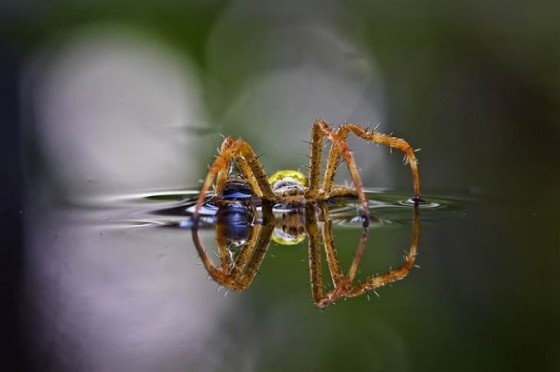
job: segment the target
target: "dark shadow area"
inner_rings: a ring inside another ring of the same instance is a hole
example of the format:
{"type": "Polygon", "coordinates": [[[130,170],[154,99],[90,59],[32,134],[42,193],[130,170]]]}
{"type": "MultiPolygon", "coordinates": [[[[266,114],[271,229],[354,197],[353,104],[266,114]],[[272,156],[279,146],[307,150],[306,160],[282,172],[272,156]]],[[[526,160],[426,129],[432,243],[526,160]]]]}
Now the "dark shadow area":
{"type": "Polygon", "coordinates": [[[18,87],[20,55],[17,49],[4,45],[0,49],[0,203],[0,299],[1,304],[0,309],[0,371],[22,370],[24,361],[22,339],[20,328],[22,322],[19,311],[20,305],[20,291],[22,280],[23,251],[22,246],[22,186],[20,136],[19,129],[18,87]]]}

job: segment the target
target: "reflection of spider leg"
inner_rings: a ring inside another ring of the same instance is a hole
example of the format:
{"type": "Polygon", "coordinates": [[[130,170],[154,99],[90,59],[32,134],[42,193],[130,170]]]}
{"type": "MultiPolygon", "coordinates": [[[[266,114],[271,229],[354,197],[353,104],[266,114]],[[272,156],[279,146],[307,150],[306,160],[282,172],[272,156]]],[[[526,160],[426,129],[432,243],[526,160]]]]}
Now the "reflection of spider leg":
{"type": "Polygon", "coordinates": [[[399,267],[378,276],[374,276],[354,286],[346,295],[346,297],[355,297],[363,294],[366,292],[373,291],[378,288],[402,279],[406,277],[413,267],[416,258],[420,232],[419,231],[419,207],[415,204],[414,211],[411,244],[404,264],[399,267]]]}
{"type": "Polygon", "coordinates": [[[269,247],[272,234],[274,230],[274,216],[272,210],[272,204],[268,203],[264,203],[262,207],[263,219],[263,223],[259,229],[257,241],[252,241],[245,246],[234,264],[231,275],[241,287],[239,290],[243,290],[249,287],[255,277],[269,247]]]}
{"type": "Polygon", "coordinates": [[[351,284],[357,270],[358,265],[366,245],[367,237],[367,229],[362,229],[362,235],[358,249],[347,277],[343,274],[334,244],[334,239],[332,231],[332,221],[329,220],[327,206],[324,202],[321,206],[323,225],[320,233],[314,207],[310,205],[306,206],[306,227],[308,234],[308,239],[310,278],[313,299],[316,306],[323,308],[334,302],[339,298],[345,296],[348,291],[352,289],[351,284]],[[322,267],[320,241],[320,234],[322,234],[323,245],[325,247],[326,259],[334,288],[326,294],[324,292],[324,286],[322,274],[322,267]]]}
{"type": "Polygon", "coordinates": [[[323,300],[324,296],[322,273],[321,256],[319,232],[317,220],[314,208],[312,205],[306,204],[305,209],[305,218],[306,228],[308,235],[308,246],[310,281],[312,296],[315,304],[319,304],[323,300]]]}
{"type": "MultiPolygon", "coordinates": [[[[373,131],[369,131],[356,124],[347,123],[340,126],[336,132],[339,140],[345,142],[347,137],[350,132],[359,137],[367,141],[384,145],[389,147],[398,149],[404,153],[411,169],[413,180],[414,199],[419,200],[420,196],[420,179],[418,167],[418,162],[415,155],[414,149],[403,139],[380,133],[373,131]]],[[[339,163],[340,151],[339,147],[332,146],[328,156],[327,165],[323,182],[323,189],[328,193],[332,187],[335,173],[339,163]]]]}
{"type": "Polygon", "coordinates": [[[327,206],[325,204],[322,209],[324,223],[322,230],[323,242],[326,254],[326,261],[327,261],[334,288],[320,299],[315,301],[315,304],[322,309],[340,298],[345,296],[352,287],[352,282],[355,276],[366,246],[368,234],[368,229],[363,228],[359,244],[347,276],[343,275],[340,262],[337,256],[337,252],[335,248],[332,227],[332,222],[328,216],[327,206]]]}
{"type": "Polygon", "coordinates": [[[262,226],[252,226],[251,235],[242,251],[241,251],[233,264],[231,261],[228,244],[224,230],[226,226],[220,223],[216,224],[216,235],[220,261],[220,266],[216,267],[210,259],[199,238],[198,233],[198,227],[193,228],[193,240],[198,253],[209,275],[219,284],[230,289],[237,291],[245,290],[250,285],[260,266],[268,249],[274,227],[274,224],[270,223],[274,218],[272,211],[272,205],[268,204],[263,204],[263,214],[264,222],[262,226]]]}
{"type": "MultiPolygon", "coordinates": [[[[209,257],[208,254],[203,246],[198,233],[198,225],[195,224],[192,229],[192,234],[194,245],[205,268],[209,275],[219,284],[229,288],[236,289],[241,287],[230,274],[229,276],[228,269],[230,261],[229,254],[227,251],[227,241],[224,239],[219,239],[217,243],[220,257],[221,267],[217,268],[209,257]]],[[[252,237],[250,240],[254,240],[252,237]]],[[[218,228],[216,231],[219,232],[218,228]]]]}
{"type": "Polygon", "coordinates": [[[344,275],[342,271],[335,247],[332,225],[332,220],[328,213],[328,207],[325,202],[321,207],[322,217],[324,224],[322,230],[323,243],[325,247],[326,254],[326,258],[333,281],[335,287],[339,284],[344,282],[353,280],[362,257],[367,243],[368,231],[367,229],[362,229],[362,233],[360,237],[360,241],[353,260],[346,277],[344,275]]]}
{"type": "Polygon", "coordinates": [[[324,223],[323,227],[321,230],[323,243],[325,248],[326,258],[328,265],[333,284],[336,288],[341,283],[345,281],[345,278],[341,268],[340,262],[336,251],[334,248],[334,238],[332,230],[332,221],[328,215],[328,207],[325,202],[321,207],[323,223],[324,223]]]}
{"type": "MultiPolygon", "coordinates": [[[[328,266],[334,287],[331,291],[325,294],[323,286],[318,223],[314,215],[306,211],[307,229],[309,236],[309,250],[310,272],[313,299],[316,306],[323,308],[343,297],[355,297],[402,279],[407,276],[413,266],[416,257],[419,238],[419,207],[415,205],[412,232],[412,239],[405,264],[378,276],[372,277],[355,285],[352,285],[366,246],[368,230],[364,228],[352,263],[346,276],[343,274],[334,243],[331,222],[327,220],[323,226],[322,232],[328,266]]],[[[329,212],[323,212],[325,216],[329,212]]]]}
{"type": "MultiPolygon", "coordinates": [[[[227,229],[231,227],[226,223],[218,221],[215,226],[216,232],[216,242],[220,263],[219,267],[225,274],[235,277],[235,273],[233,272],[238,264],[239,266],[243,262],[245,253],[250,250],[243,250],[238,254],[235,262],[232,262],[232,257],[231,250],[229,246],[228,235],[227,229]]],[[[249,247],[253,247],[255,244],[259,235],[259,226],[247,226],[250,231],[249,237],[244,244],[249,247]]],[[[248,262],[248,258],[244,260],[248,262]]]]}
{"type": "Polygon", "coordinates": [[[231,161],[234,161],[242,175],[246,178],[251,188],[257,197],[267,200],[274,200],[274,195],[267,181],[267,177],[258,160],[256,155],[250,145],[245,141],[240,139],[234,140],[228,136],[223,142],[220,152],[211,166],[201,189],[193,215],[193,220],[197,218],[206,194],[210,188],[215,178],[218,177],[216,195],[221,196],[225,183],[223,180],[227,175],[231,161]]]}

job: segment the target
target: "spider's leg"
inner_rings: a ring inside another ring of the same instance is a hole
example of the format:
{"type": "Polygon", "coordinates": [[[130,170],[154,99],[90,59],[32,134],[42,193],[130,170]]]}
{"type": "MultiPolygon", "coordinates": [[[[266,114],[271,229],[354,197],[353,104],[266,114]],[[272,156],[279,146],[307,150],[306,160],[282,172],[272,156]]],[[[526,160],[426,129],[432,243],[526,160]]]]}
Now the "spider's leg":
{"type": "MultiPolygon", "coordinates": [[[[230,170],[230,162],[228,162],[227,166],[218,170],[217,177],[216,175],[215,195],[222,196],[224,188],[227,181],[230,170]]],[[[226,137],[223,141],[219,150],[219,153],[222,153],[228,149],[234,143],[235,139],[232,137],[226,137]]]]}
{"type": "MultiPolygon", "coordinates": [[[[264,203],[262,211],[263,215],[263,223],[260,228],[256,242],[253,240],[245,249],[247,252],[243,259],[244,262],[239,262],[241,264],[240,271],[232,272],[241,287],[240,289],[243,290],[249,287],[258,271],[259,268],[265,256],[270,244],[272,234],[275,226],[275,222],[272,210],[273,205],[270,203],[264,203]]],[[[237,261],[234,270],[237,268],[237,261]]]]}
{"type": "MultiPolygon", "coordinates": [[[[344,186],[339,186],[334,184],[334,178],[337,170],[340,164],[340,152],[337,146],[330,145],[330,148],[326,164],[322,188],[325,194],[330,198],[339,196],[343,197],[347,197],[351,195],[356,195],[356,191],[344,186]]],[[[336,130],[336,134],[340,139],[342,141],[346,141],[349,131],[344,125],[336,130]]]]}
{"type": "Polygon", "coordinates": [[[332,230],[332,221],[328,215],[328,207],[325,203],[321,203],[322,218],[324,222],[321,230],[322,234],[323,243],[325,247],[326,258],[333,283],[335,288],[346,279],[342,271],[339,259],[334,244],[334,238],[332,230]]]}
{"type": "Polygon", "coordinates": [[[270,243],[272,232],[274,228],[274,219],[272,213],[272,205],[268,203],[268,208],[263,206],[264,222],[262,227],[251,226],[251,233],[249,238],[243,249],[232,264],[228,245],[225,222],[216,224],[216,239],[218,250],[218,254],[220,261],[220,266],[216,267],[208,256],[198,236],[198,232],[192,236],[197,250],[209,275],[219,284],[230,289],[237,291],[245,290],[251,283],[258,270],[270,243]]]}
{"type": "Polygon", "coordinates": [[[260,226],[254,225],[251,230],[251,235],[247,242],[238,254],[229,271],[233,278],[239,278],[245,267],[250,259],[257,240],[260,234],[260,226]]]}
{"type": "Polygon", "coordinates": [[[374,290],[378,288],[402,279],[406,277],[413,267],[417,255],[417,251],[420,233],[419,212],[419,206],[415,204],[414,209],[412,233],[410,248],[406,257],[406,262],[399,267],[377,276],[374,276],[356,285],[347,293],[346,297],[355,297],[374,290]]]}
{"type": "MultiPolygon", "coordinates": [[[[317,120],[314,124],[314,128],[318,128],[324,136],[327,136],[331,142],[333,147],[336,147],[338,152],[342,156],[346,163],[351,177],[353,181],[358,196],[362,205],[364,221],[364,227],[367,227],[369,223],[369,207],[367,199],[364,192],[362,183],[358,169],[353,156],[345,140],[344,136],[341,136],[339,131],[334,131],[324,120],[317,120]]],[[[324,189],[325,197],[329,197],[329,195],[324,189]]]]}
{"type": "MultiPolygon", "coordinates": [[[[339,165],[340,165],[340,152],[337,146],[331,145],[328,156],[324,175],[323,184],[323,189],[327,194],[331,195],[333,191],[334,183],[334,178],[339,165]]],[[[346,126],[342,126],[336,130],[336,134],[337,134],[341,141],[346,141],[347,136],[349,132],[348,128],[346,126]]]]}
{"type": "Polygon", "coordinates": [[[220,263],[220,267],[224,274],[228,274],[231,266],[231,257],[229,251],[227,237],[227,224],[218,222],[215,227],[216,231],[216,243],[218,252],[217,252],[220,263]]]}
{"type": "Polygon", "coordinates": [[[325,295],[320,301],[315,303],[318,307],[323,308],[334,302],[341,297],[346,297],[349,291],[352,290],[352,282],[355,276],[361,259],[366,246],[367,240],[368,229],[363,228],[359,244],[347,276],[343,275],[340,262],[337,256],[332,230],[332,222],[328,217],[328,213],[327,206],[323,204],[322,209],[324,224],[322,228],[322,233],[326,254],[326,259],[329,267],[329,271],[335,288],[325,295]]]}
{"type": "Polygon", "coordinates": [[[345,123],[339,129],[339,133],[347,135],[348,131],[367,141],[380,144],[397,149],[404,153],[411,169],[413,182],[414,201],[420,201],[420,178],[417,159],[413,147],[408,142],[403,139],[374,131],[369,131],[356,124],[345,123]]]}
{"type": "Polygon", "coordinates": [[[320,308],[324,308],[346,294],[349,289],[351,289],[351,280],[345,277],[342,271],[341,266],[334,243],[334,239],[332,231],[332,222],[328,216],[328,212],[326,203],[322,203],[321,208],[322,214],[322,218],[324,222],[321,231],[326,255],[326,259],[334,288],[321,298],[315,301],[316,306],[320,308]]]}
{"type": "Polygon", "coordinates": [[[223,141],[219,152],[209,169],[200,191],[192,218],[196,222],[198,218],[199,211],[210,188],[215,178],[218,177],[218,180],[216,190],[216,195],[220,196],[223,191],[229,170],[230,164],[236,152],[233,145],[237,142],[231,137],[227,137],[223,141]]]}
{"type": "Polygon", "coordinates": [[[324,299],[324,294],[321,259],[320,242],[320,236],[317,219],[315,215],[314,205],[309,204],[305,204],[305,218],[306,230],[308,234],[308,248],[310,281],[312,296],[315,304],[319,307],[321,307],[321,303],[324,299]]]}
{"type": "Polygon", "coordinates": [[[235,159],[238,166],[239,170],[249,183],[253,191],[258,197],[266,200],[273,201],[275,197],[269,184],[263,168],[250,144],[239,138],[232,146],[236,152],[235,159]]]}
{"type": "Polygon", "coordinates": [[[364,253],[367,244],[368,234],[368,228],[363,228],[360,236],[360,240],[357,248],[351,265],[348,272],[347,277],[349,281],[353,281],[356,275],[359,265],[364,253]]]}
{"type": "MultiPolygon", "coordinates": [[[[194,245],[205,268],[212,279],[221,285],[231,289],[238,290],[240,286],[231,275],[228,274],[227,267],[217,268],[209,257],[200,239],[198,232],[199,227],[195,224],[192,229],[194,245]]],[[[228,250],[225,239],[218,239],[217,244],[220,252],[224,252],[228,250]]],[[[223,265],[225,261],[221,260],[223,265]]]]}
{"type": "MultiPolygon", "coordinates": [[[[320,233],[318,223],[313,204],[306,204],[305,209],[305,220],[308,237],[309,263],[310,281],[313,300],[315,305],[320,308],[324,308],[346,294],[351,287],[351,282],[344,277],[340,265],[334,245],[334,241],[332,235],[332,226],[327,218],[320,233]],[[326,294],[324,292],[324,285],[322,273],[322,268],[320,242],[320,236],[322,233],[324,242],[329,270],[334,285],[334,289],[326,294]]],[[[321,208],[327,207],[322,204],[321,208]]],[[[323,219],[326,214],[323,213],[323,219]]]]}
{"type": "MultiPolygon", "coordinates": [[[[192,218],[194,223],[192,230],[193,241],[204,266],[210,275],[218,282],[222,284],[228,280],[227,274],[217,269],[212,262],[202,244],[198,232],[198,217],[199,211],[204,201],[206,194],[209,190],[215,178],[218,177],[216,193],[221,196],[229,170],[229,166],[232,160],[236,161],[240,170],[247,179],[252,189],[258,196],[262,196],[263,193],[258,185],[266,185],[264,192],[268,195],[273,195],[269,185],[266,181],[266,177],[251,148],[244,140],[234,140],[229,136],[223,142],[219,153],[210,168],[204,182],[199,195],[192,218]]],[[[220,253],[222,258],[227,247],[219,247],[220,253]]],[[[228,288],[232,288],[237,285],[234,283],[228,288]]]]}
{"type": "MultiPolygon", "coordinates": [[[[220,265],[223,271],[231,276],[235,279],[238,272],[243,268],[250,257],[250,253],[255,245],[256,240],[259,235],[259,225],[247,220],[238,225],[230,220],[218,218],[215,225],[216,233],[216,240],[218,248],[218,256],[220,259],[220,265]],[[235,262],[232,262],[232,257],[229,238],[233,235],[235,239],[243,239],[246,230],[248,232],[248,236],[242,245],[245,248],[240,248],[240,252],[236,255],[235,262]]],[[[257,212],[254,207],[250,212],[253,219],[257,212]]],[[[224,208],[228,208],[227,204],[224,208]]]]}
{"type": "MultiPolygon", "coordinates": [[[[226,146],[222,146],[221,150],[211,166],[205,179],[198,198],[192,218],[196,221],[198,217],[199,211],[204,201],[204,199],[214,180],[219,174],[222,178],[218,183],[223,186],[223,172],[229,171],[229,167],[231,160],[235,161],[240,171],[249,183],[253,191],[258,197],[273,200],[274,195],[267,181],[266,175],[250,145],[245,140],[237,139],[230,143],[226,146]]],[[[223,142],[230,141],[228,136],[223,142]]],[[[216,193],[224,191],[216,189],[216,193]]]]}
{"type": "Polygon", "coordinates": [[[319,128],[316,121],[312,128],[312,136],[309,160],[308,190],[306,192],[305,197],[309,200],[315,200],[319,194],[321,163],[323,140],[324,135],[319,128]]]}
{"type": "MultiPolygon", "coordinates": [[[[224,285],[225,281],[225,274],[215,267],[203,246],[198,233],[199,228],[198,221],[198,213],[204,201],[205,196],[212,184],[215,177],[218,176],[218,184],[216,190],[216,194],[220,196],[227,179],[227,173],[233,154],[230,150],[231,146],[234,142],[233,138],[227,137],[223,141],[218,155],[209,170],[199,195],[192,218],[194,222],[192,232],[193,242],[205,268],[211,277],[220,284],[224,285]]],[[[218,239],[217,243],[222,264],[224,263],[226,249],[224,240],[218,239]]]]}

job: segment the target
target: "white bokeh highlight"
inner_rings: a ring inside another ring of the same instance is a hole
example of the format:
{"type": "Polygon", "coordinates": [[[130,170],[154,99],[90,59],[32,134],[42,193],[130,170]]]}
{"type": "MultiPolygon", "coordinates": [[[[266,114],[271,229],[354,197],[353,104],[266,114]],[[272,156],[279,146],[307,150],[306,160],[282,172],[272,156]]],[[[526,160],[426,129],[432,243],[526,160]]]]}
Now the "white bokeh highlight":
{"type": "MultiPolygon", "coordinates": [[[[209,281],[192,247],[190,231],[111,227],[111,221],[134,218],[109,203],[111,196],[183,187],[197,177],[200,166],[201,130],[206,122],[197,74],[188,59],[156,40],[129,28],[99,25],[76,31],[73,36],[32,55],[22,84],[27,142],[38,147],[30,153],[39,154],[41,162],[35,164],[36,156],[27,156],[26,172],[28,176],[25,214],[26,258],[25,310],[29,327],[28,342],[33,345],[31,356],[36,369],[63,371],[170,371],[193,367],[205,370],[215,363],[207,354],[207,346],[213,342],[219,322],[235,302],[234,297],[225,298],[215,292],[216,284],[209,281]],[[101,202],[105,195],[107,202],[92,206],[92,201],[101,202]]],[[[213,234],[205,234],[204,242],[214,244],[213,234]]]]}
{"type": "Polygon", "coordinates": [[[200,97],[200,84],[196,73],[188,59],[155,40],[122,28],[92,27],[72,36],[72,38],[49,50],[34,62],[26,88],[32,103],[36,132],[42,147],[42,152],[57,177],[70,195],[87,195],[184,186],[188,170],[199,167],[199,139],[189,135],[189,129],[198,129],[207,123],[200,97]]]}
{"type": "MultiPolygon", "coordinates": [[[[373,58],[359,42],[355,34],[360,28],[358,22],[340,6],[328,1],[315,8],[309,2],[291,3],[287,6],[255,1],[235,1],[217,23],[208,43],[207,52],[211,74],[214,78],[213,95],[224,134],[243,137],[252,144],[269,172],[285,168],[303,169],[307,164],[308,142],[311,134],[311,125],[316,118],[323,118],[335,126],[345,122],[355,122],[373,127],[383,121],[382,81],[373,58]],[[236,46],[232,54],[229,46],[236,46]]],[[[352,147],[367,185],[390,185],[384,159],[389,151],[379,150],[361,141],[352,141],[352,147]]],[[[338,182],[347,181],[343,175],[338,182]]]]}

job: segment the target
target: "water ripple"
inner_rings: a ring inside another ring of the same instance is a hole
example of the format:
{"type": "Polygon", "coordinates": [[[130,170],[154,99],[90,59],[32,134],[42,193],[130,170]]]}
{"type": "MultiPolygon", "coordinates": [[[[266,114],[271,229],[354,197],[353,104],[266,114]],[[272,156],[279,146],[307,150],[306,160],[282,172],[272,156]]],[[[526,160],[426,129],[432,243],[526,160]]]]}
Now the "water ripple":
{"type": "MultiPolygon", "coordinates": [[[[167,227],[185,229],[192,229],[192,216],[198,195],[198,190],[181,190],[167,190],[134,194],[91,199],[77,203],[81,207],[92,209],[100,208],[113,210],[112,217],[103,219],[114,227],[167,227]]],[[[407,224],[411,221],[414,202],[409,194],[375,190],[368,190],[366,194],[368,198],[372,218],[371,227],[376,227],[407,224]]],[[[329,203],[329,216],[335,226],[360,228],[362,224],[357,199],[340,199],[329,203]]],[[[466,202],[465,198],[424,195],[420,204],[420,210],[423,218],[429,215],[429,220],[434,220],[439,216],[443,216],[448,212],[463,209],[466,202]]],[[[200,218],[201,228],[213,226],[217,209],[215,205],[209,202],[209,196],[200,211],[200,218]]]]}

